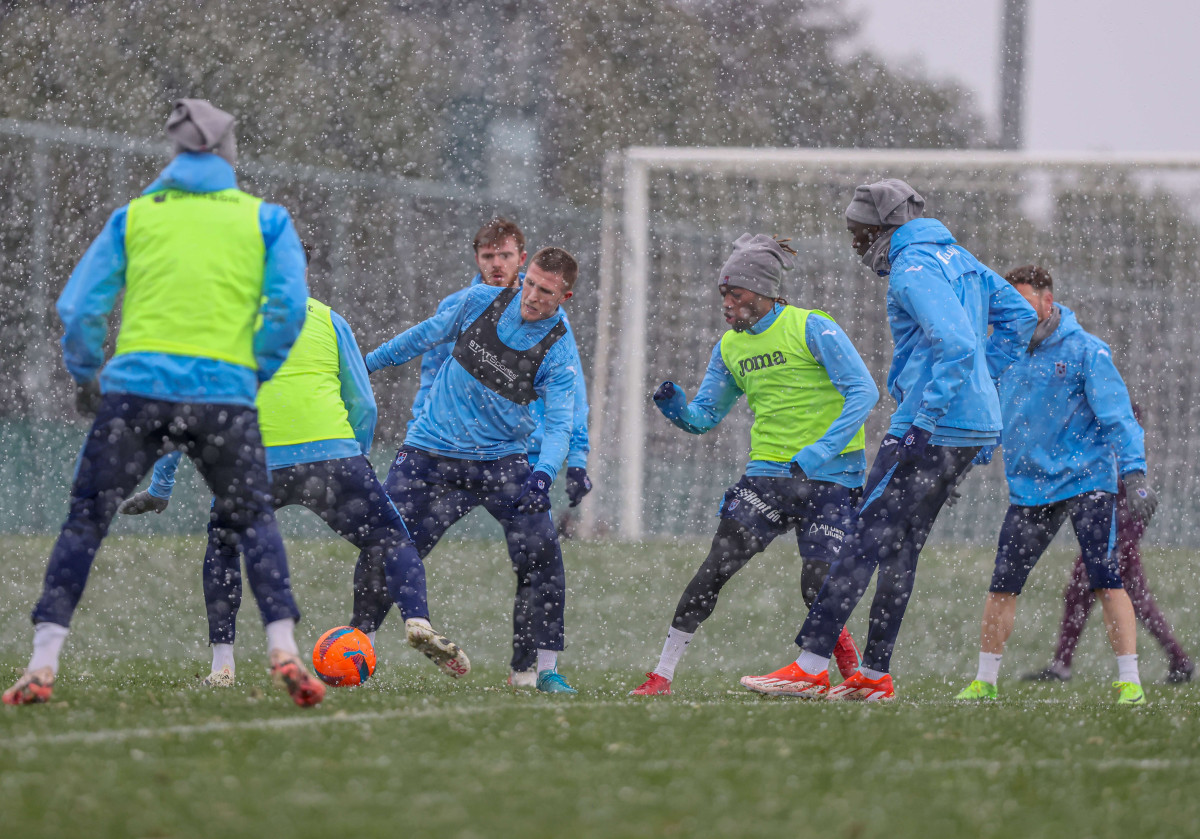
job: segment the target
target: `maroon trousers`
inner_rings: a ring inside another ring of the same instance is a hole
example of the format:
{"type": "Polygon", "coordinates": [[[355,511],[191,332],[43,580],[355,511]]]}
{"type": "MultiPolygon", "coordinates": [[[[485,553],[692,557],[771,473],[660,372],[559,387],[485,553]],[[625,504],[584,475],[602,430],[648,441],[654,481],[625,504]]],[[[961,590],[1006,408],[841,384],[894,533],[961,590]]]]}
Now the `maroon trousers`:
{"type": "MultiPolygon", "coordinates": [[[[1130,516],[1122,484],[1117,507],[1117,540],[1119,572],[1138,619],[1163,647],[1168,656],[1171,671],[1191,670],[1192,662],[1173,634],[1170,624],[1156,604],[1145,577],[1139,547],[1145,525],[1130,516]]],[[[1054,664],[1060,669],[1069,670],[1075,650],[1096,596],[1090,588],[1081,556],[1075,562],[1071,578],[1064,592],[1065,606],[1054,664]]]]}

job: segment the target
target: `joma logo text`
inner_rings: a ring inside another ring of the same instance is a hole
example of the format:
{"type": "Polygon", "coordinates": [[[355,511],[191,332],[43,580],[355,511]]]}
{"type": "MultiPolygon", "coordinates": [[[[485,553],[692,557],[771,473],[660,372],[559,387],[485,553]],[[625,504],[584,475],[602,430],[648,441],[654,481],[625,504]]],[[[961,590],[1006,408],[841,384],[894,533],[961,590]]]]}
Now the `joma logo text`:
{"type": "Polygon", "coordinates": [[[772,353],[753,356],[738,361],[741,375],[745,376],[750,372],[786,363],[786,358],[782,352],[777,350],[772,353]]]}

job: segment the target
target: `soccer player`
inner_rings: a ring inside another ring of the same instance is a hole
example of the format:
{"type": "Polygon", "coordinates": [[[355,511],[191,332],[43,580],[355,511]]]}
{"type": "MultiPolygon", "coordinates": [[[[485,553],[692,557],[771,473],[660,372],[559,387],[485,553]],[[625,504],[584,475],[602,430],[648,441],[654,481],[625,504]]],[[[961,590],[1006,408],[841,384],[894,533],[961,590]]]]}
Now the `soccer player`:
{"type": "Polygon", "coordinates": [[[751,690],[769,694],[874,701],[895,697],[890,661],[915,580],[917,560],[932,525],[957,480],[983,445],[995,444],[1002,423],[994,380],[1028,344],[1038,317],[1012,286],[963,248],[940,221],[923,218],[924,199],[902,180],[887,179],[858,187],[845,214],[854,249],[869,269],[888,279],[887,312],[895,346],[887,388],[898,404],[867,479],[864,499],[852,522],[850,539],[834,563],[796,639],[802,651],[795,662],[764,676],[745,676],[740,682],[751,690]],[[828,678],[828,662],[847,619],[861,599],[877,568],[878,578],[860,670],[831,690],[828,678]]]}
{"type": "MultiPolygon", "coordinates": [[[[1157,605],[1146,578],[1140,554],[1140,543],[1146,525],[1130,513],[1125,483],[1121,480],[1118,484],[1116,515],[1117,521],[1117,559],[1120,576],[1132,603],[1136,618],[1162,646],[1169,659],[1166,681],[1172,685],[1190,681],[1194,673],[1194,663],[1175,636],[1169,622],[1157,605]]],[[[1021,678],[1032,681],[1066,681],[1070,679],[1074,653],[1095,600],[1083,560],[1080,555],[1075,561],[1070,579],[1064,592],[1064,611],[1055,655],[1051,664],[1042,670],[1025,674],[1021,678]]],[[[1135,418],[1140,422],[1140,407],[1135,401],[1132,405],[1135,418]]]]}
{"type": "MultiPolygon", "coordinates": [[[[731,328],[714,347],[698,395],[689,403],[680,387],[667,380],[654,395],[655,404],[671,422],[689,433],[702,434],[717,426],[744,392],[755,418],[751,433],[751,458],[739,482],[727,490],[719,514],[721,518],[708,555],[680,598],[657,666],[631,695],[668,695],[678,662],[702,622],[714,611],[719,593],[732,576],[775,539],[794,527],[803,564],[800,583],[804,602],[811,605],[843,543],[847,523],[860,494],[866,470],[863,422],[878,399],[878,389],[848,336],[827,314],[788,305],[781,297],[783,272],[792,268],[791,247],[768,236],[745,234],[735,242],[732,254],[721,269],[717,284],[725,319],[731,328]]],[[[858,669],[858,653],[848,632],[843,629],[834,651],[843,677],[858,669]]]]}
{"type": "MultiPolygon", "coordinates": [[[[347,321],[323,303],[309,297],[304,328],[279,372],[258,391],[257,404],[269,475],[273,510],[298,503],[313,511],[337,533],[360,549],[355,586],[374,584],[363,578],[371,567],[382,566],[392,602],[399,604],[409,644],[423,653],[444,672],[456,678],[469,673],[469,660],[457,645],[435,631],[430,624],[424,568],[400,516],[386,494],[368,460],[378,413],[365,364],[347,321]]],[[[241,598],[240,560],[237,540],[211,520],[203,566],[203,583],[213,660],[207,686],[230,687],[235,681],[234,643],[236,618],[241,598]]],[[[166,509],[180,455],[172,452],[157,462],[150,488],[131,497],[121,505],[120,512],[133,515],[166,509]]]]}
{"type": "MultiPolygon", "coordinates": [[[[517,224],[504,217],[497,217],[490,220],[477,231],[472,242],[474,259],[479,270],[467,287],[450,294],[439,303],[435,316],[456,307],[471,288],[481,284],[504,288],[519,287],[524,278],[523,267],[527,259],[524,234],[517,224]]],[[[589,450],[587,395],[581,367],[576,372],[574,419],[566,463],[566,491],[570,508],[577,506],[593,487],[585,469],[589,450]]],[[[355,607],[351,625],[372,635],[390,608],[386,587],[381,581],[357,587],[355,607]]],[[[412,417],[407,428],[412,428],[425,405],[435,377],[454,349],[454,341],[447,341],[424,353],[421,360],[420,385],[412,405],[412,417]]],[[[531,688],[536,686],[536,650],[526,644],[527,635],[514,635],[514,648],[508,682],[514,687],[531,688]]],[[[527,439],[527,456],[532,463],[540,457],[545,405],[540,398],[530,404],[536,426],[527,439]]],[[[523,624],[530,619],[523,612],[530,607],[527,599],[518,598],[514,604],[514,622],[523,624]]],[[[382,579],[382,568],[377,566],[366,575],[382,579]]],[[[565,310],[561,317],[570,337],[574,340],[565,310]]]]}
{"type": "Polygon", "coordinates": [[[560,304],[571,298],[578,271],[576,260],[562,248],[546,247],[534,254],[520,289],[481,285],[471,288],[454,306],[394,337],[366,356],[368,371],[404,364],[441,343],[454,340],[454,352],[437,372],[426,403],[407,435],[384,485],[408,526],[419,554],[425,558],[450,525],[480,504],[502,525],[517,581],[517,601],[529,605],[514,612],[514,650],[520,645],[536,649],[537,690],[550,693],[576,693],[557,671],[557,655],[564,647],[565,576],[558,538],[550,515],[549,489],[567,453],[573,421],[574,394],[580,362],[575,344],[563,321],[560,304]],[[540,454],[531,469],[526,441],[536,422],[530,404],[540,397],[545,402],[544,433],[540,454]]]}
{"type": "MultiPolygon", "coordinates": [[[[991,700],[997,697],[997,681],[1003,650],[1014,626],[1017,598],[1036,563],[1068,516],[1074,527],[1091,589],[1100,599],[1109,640],[1118,662],[1118,704],[1139,705],[1146,702],[1137,669],[1135,612],[1119,573],[1115,550],[1117,482],[1121,475],[1131,516],[1144,524],[1153,513],[1158,501],[1145,476],[1144,433],[1133,414],[1130,398],[1106,344],[1084,330],[1068,308],[1054,302],[1052,277],[1045,269],[1030,264],[1011,271],[1006,278],[1038,313],[1039,321],[1028,350],[999,380],[1004,429],[1001,437],[1010,503],[1000,534],[993,576],[983,611],[979,664],[975,680],[956,697],[961,700],[991,700]]],[[[990,460],[990,450],[983,450],[979,462],[990,460]]]]}
{"type": "Polygon", "coordinates": [[[302,329],[307,294],[303,250],[287,211],[237,189],[234,117],[203,100],[185,99],[177,101],[166,125],[177,154],[142,196],[115,211],[76,267],[56,306],[64,327],[63,360],[77,384],[76,406],[94,419],[78,461],[67,520],[49,558],[42,595],[33,610],[34,652],[24,675],[1,698],[11,706],[45,701],[51,697],[61,650],[96,553],[119,506],[163,452],[176,448],[192,458],[215,497],[211,517],[245,553],[251,585],[266,625],[271,671],[299,706],[320,703],[325,687],[303,666],[293,633],[298,611],[290,587],[286,557],[270,503],[269,483],[254,402],[258,386],[276,373],[302,329]],[[114,357],[104,366],[103,348],[109,316],[122,289],[126,293],[114,357]]]}

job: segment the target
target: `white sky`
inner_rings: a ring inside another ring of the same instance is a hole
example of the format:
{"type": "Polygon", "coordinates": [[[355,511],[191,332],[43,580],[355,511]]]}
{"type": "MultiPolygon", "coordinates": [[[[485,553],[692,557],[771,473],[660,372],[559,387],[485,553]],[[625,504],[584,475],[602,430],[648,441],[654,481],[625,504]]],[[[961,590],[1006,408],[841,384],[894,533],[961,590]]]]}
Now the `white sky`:
{"type": "MultiPolygon", "coordinates": [[[[1029,150],[1144,151],[1200,151],[1200,4],[1187,0],[1030,0],[1026,58],[1025,145],[1029,150]]],[[[994,133],[998,120],[999,59],[1002,0],[844,0],[863,23],[858,42],[897,67],[920,65],[936,78],[956,80],[976,94],[976,101],[994,133]]]]}

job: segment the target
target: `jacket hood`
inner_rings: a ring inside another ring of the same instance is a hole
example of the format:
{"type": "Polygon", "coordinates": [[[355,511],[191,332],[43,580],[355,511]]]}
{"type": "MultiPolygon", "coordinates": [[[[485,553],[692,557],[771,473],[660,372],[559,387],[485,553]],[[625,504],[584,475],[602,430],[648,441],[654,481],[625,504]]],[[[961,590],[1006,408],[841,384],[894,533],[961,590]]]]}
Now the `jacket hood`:
{"type": "Polygon", "coordinates": [[[143,195],[170,189],[176,189],[189,192],[213,192],[221,190],[237,188],[237,180],[233,167],[217,154],[206,152],[185,152],[178,154],[162,171],[153,183],[143,191],[143,195]]]}
{"type": "Polygon", "coordinates": [[[1070,336],[1083,330],[1072,311],[1064,305],[1055,303],[1061,314],[1061,319],[1058,328],[1041,343],[1040,347],[1047,347],[1060,343],[1070,336]]]}
{"type": "Polygon", "coordinates": [[[891,239],[891,245],[889,253],[889,259],[894,265],[898,253],[904,248],[913,244],[930,244],[943,245],[954,244],[956,240],[947,228],[940,221],[930,218],[921,218],[908,222],[896,229],[891,239]]]}

